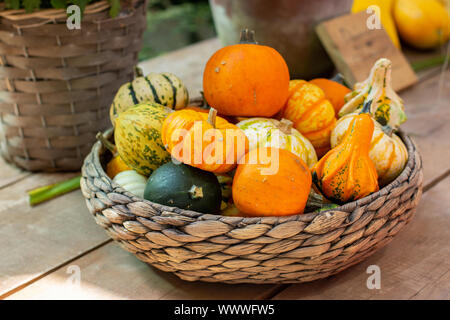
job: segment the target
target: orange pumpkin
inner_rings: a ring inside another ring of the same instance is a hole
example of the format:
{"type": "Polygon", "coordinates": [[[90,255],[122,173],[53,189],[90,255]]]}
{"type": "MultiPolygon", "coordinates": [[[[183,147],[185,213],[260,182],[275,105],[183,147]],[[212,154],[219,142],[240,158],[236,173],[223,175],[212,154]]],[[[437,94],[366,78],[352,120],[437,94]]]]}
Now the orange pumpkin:
{"type": "Polygon", "coordinates": [[[324,91],[318,86],[303,80],[291,80],[289,84],[289,97],[282,112],[282,117],[292,121],[296,129],[311,142],[314,147],[319,158],[327,152],[330,148],[330,136],[336,122],[335,112],[331,103],[326,99],[324,91]]]}
{"type": "Polygon", "coordinates": [[[359,199],[379,190],[377,172],[374,164],[369,156],[369,152],[374,128],[374,124],[369,114],[358,114],[352,121],[341,143],[331,150],[313,167],[312,172],[314,182],[324,195],[329,199],[338,203],[343,203],[359,199]]]}
{"type": "Polygon", "coordinates": [[[172,113],[166,118],[162,126],[161,137],[166,150],[177,160],[200,169],[216,173],[222,173],[230,171],[235,167],[237,162],[248,150],[248,140],[242,130],[222,118],[217,116],[217,110],[211,108],[208,113],[187,109],[180,110],[172,113]]]}
{"type": "Polygon", "coordinates": [[[343,85],[335,81],[323,78],[319,78],[309,81],[309,82],[318,86],[324,91],[326,99],[330,101],[334,108],[336,114],[338,114],[340,110],[345,103],[345,96],[352,91],[343,85]]]}
{"type": "Polygon", "coordinates": [[[310,192],[312,180],[310,172],[307,165],[296,155],[286,150],[270,147],[264,147],[251,150],[251,151],[245,155],[244,162],[238,165],[233,181],[232,191],[233,201],[238,210],[250,216],[279,216],[297,214],[303,213],[310,192]]]}
{"type": "Polygon", "coordinates": [[[256,44],[253,38],[253,33],[245,29],[241,34],[241,43],[225,47],[215,52],[206,65],[203,77],[203,86],[204,96],[209,105],[215,108],[221,115],[244,116],[257,116],[270,117],[277,113],[283,106],[288,96],[289,78],[288,66],[282,56],[274,49],[270,47],[256,44]]]}

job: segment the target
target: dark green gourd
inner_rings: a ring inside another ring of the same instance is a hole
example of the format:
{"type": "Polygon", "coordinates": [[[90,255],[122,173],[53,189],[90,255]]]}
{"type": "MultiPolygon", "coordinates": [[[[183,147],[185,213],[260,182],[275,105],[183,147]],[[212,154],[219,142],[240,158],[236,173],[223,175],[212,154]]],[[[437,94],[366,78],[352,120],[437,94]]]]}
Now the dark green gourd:
{"type": "Polygon", "coordinates": [[[220,209],[222,197],[220,185],[217,178],[213,173],[204,171],[184,164],[176,164],[172,162],[168,162],[157,169],[152,173],[147,183],[144,193],[144,198],[150,201],[164,205],[176,207],[183,209],[196,211],[204,213],[217,213],[220,209]]]}

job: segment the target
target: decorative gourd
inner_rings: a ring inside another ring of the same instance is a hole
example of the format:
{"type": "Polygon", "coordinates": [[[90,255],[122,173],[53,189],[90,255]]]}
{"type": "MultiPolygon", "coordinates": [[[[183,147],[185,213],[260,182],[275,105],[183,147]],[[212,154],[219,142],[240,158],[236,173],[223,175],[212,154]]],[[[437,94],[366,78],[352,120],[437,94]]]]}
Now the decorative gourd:
{"type": "Polygon", "coordinates": [[[283,106],[288,96],[289,74],[287,64],[281,55],[274,48],[256,44],[253,31],[245,30],[241,32],[241,40],[239,44],[224,47],[213,54],[207,63],[204,71],[203,80],[204,97],[210,106],[218,110],[221,115],[242,116],[257,116],[270,117],[277,113],[283,106]]]}
{"type": "Polygon", "coordinates": [[[233,178],[230,176],[226,174],[216,174],[216,176],[219,182],[221,188],[222,198],[223,202],[228,202],[229,199],[231,199],[232,191],[232,186],[233,178]]]}
{"type": "Polygon", "coordinates": [[[169,162],[155,170],[150,177],[145,188],[144,198],[150,201],[169,206],[206,213],[214,213],[220,211],[221,202],[222,198],[220,185],[216,176],[212,173],[208,172],[183,164],[176,164],[169,162]]]}
{"type": "Polygon", "coordinates": [[[308,167],[303,160],[291,152],[281,149],[270,147],[265,147],[252,150],[245,155],[245,161],[238,165],[233,181],[232,191],[233,201],[238,210],[250,216],[280,216],[303,213],[311,188],[311,175],[308,167]]]}
{"type": "Polygon", "coordinates": [[[349,100],[340,110],[339,115],[341,117],[347,114],[361,111],[364,106],[368,104],[370,105],[369,113],[383,126],[388,130],[396,130],[407,118],[404,109],[403,101],[395,92],[392,87],[391,78],[392,65],[391,61],[385,58],[380,58],[375,64],[371,70],[369,77],[366,80],[355,85],[355,90],[347,96],[349,100]]]}
{"type": "Polygon", "coordinates": [[[154,103],[149,104],[145,103],[136,106],[120,114],[115,121],[115,129],[114,133],[115,141],[118,153],[125,163],[142,175],[149,176],[151,172],[163,164],[171,160],[170,154],[165,149],[161,139],[161,129],[163,121],[172,111],[172,110],[161,105],[154,103]]]}
{"type": "Polygon", "coordinates": [[[435,48],[446,43],[449,38],[449,12],[442,3],[436,0],[396,0],[393,11],[396,24],[402,40],[419,49],[428,49],[435,48]]]}
{"type": "Polygon", "coordinates": [[[335,114],[338,114],[340,110],[345,103],[345,96],[352,91],[345,86],[335,81],[323,78],[319,78],[309,81],[309,82],[318,86],[324,91],[326,99],[330,101],[335,111],[335,114]]]}
{"type": "Polygon", "coordinates": [[[311,168],[317,161],[317,155],[311,142],[301,135],[296,129],[292,128],[292,122],[286,119],[278,120],[266,118],[251,118],[237,123],[237,127],[244,131],[249,141],[249,150],[262,147],[274,147],[287,150],[297,155],[311,168]]]}
{"type": "Polygon", "coordinates": [[[133,170],[126,170],[128,171],[123,171],[119,173],[114,177],[113,181],[119,185],[126,190],[139,197],[143,198],[144,194],[144,190],[147,182],[147,177],[139,174],[133,170]]]}
{"type": "MultiPolygon", "coordinates": [[[[379,18],[382,25],[396,47],[400,49],[401,47],[395,23],[392,14],[394,2],[398,0],[354,0],[352,7],[351,12],[354,13],[362,11],[367,11],[369,7],[377,6],[376,7],[380,14],[379,18]]],[[[373,9],[371,14],[378,13],[378,11],[373,11],[373,9]]]]}
{"type": "Polygon", "coordinates": [[[341,143],[331,150],[313,167],[312,171],[313,181],[322,193],[329,199],[338,203],[343,203],[356,200],[365,197],[371,193],[379,190],[377,179],[377,173],[374,165],[369,156],[369,152],[371,140],[374,129],[374,125],[371,117],[367,114],[361,114],[354,117],[341,143]]]}
{"type": "Polygon", "coordinates": [[[118,154],[115,145],[105,138],[101,132],[99,132],[96,136],[97,140],[101,142],[103,146],[109,150],[113,156],[113,158],[107,163],[106,170],[107,175],[112,179],[119,173],[124,171],[131,170],[132,170],[122,159],[118,154]]]}
{"type": "Polygon", "coordinates": [[[209,113],[199,112],[192,110],[180,110],[173,113],[165,119],[162,129],[162,140],[167,149],[176,160],[207,171],[218,173],[223,173],[231,170],[235,167],[237,162],[248,150],[248,141],[243,131],[234,125],[222,118],[217,116],[217,110],[211,108],[209,113]]]}
{"type": "Polygon", "coordinates": [[[289,97],[282,112],[282,117],[292,121],[296,129],[311,142],[314,147],[319,158],[330,149],[330,138],[331,132],[334,127],[336,121],[334,109],[331,103],[325,97],[323,90],[311,83],[301,80],[291,80],[289,84],[289,97]]]}
{"type": "Polygon", "coordinates": [[[132,170],[122,159],[119,155],[117,155],[111,159],[108,163],[106,168],[107,170],[106,172],[108,176],[112,179],[119,173],[125,171],[132,170]]]}
{"type": "MultiPolygon", "coordinates": [[[[375,166],[378,176],[378,181],[380,186],[384,186],[393,180],[403,171],[408,159],[408,153],[405,146],[399,137],[395,134],[389,135],[384,132],[382,126],[372,118],[374,125],[374,132],[372,138],[369,155],[375,166]]],[[[340,118],[337,122],[331,136],[331,145],[333,148],[341,142],[351,122],[358,114],[353,113],[340,118]]]]}
{"type": "Polygon", "coordinates": [[[188,91],[180,79],[172,73],[150,73],[149,75],[136,77],[133,81],[123,84],[117,92],[110,109],[110,119],[114,126],[114,119],[122,112],[135,105],[142,103],[157,103],[165,106],[171,109],[181,109],[188,105],[189,99],[188,91]]]}

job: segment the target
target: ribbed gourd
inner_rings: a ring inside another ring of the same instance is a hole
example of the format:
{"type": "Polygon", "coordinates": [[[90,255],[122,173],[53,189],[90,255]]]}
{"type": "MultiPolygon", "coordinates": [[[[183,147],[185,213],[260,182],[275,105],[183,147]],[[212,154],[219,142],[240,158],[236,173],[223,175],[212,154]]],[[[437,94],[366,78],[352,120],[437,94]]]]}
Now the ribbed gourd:
{"type": "Polygon", "coordinates": [[[175,110],[183,108],[187,106],[189,101],[189,97],[187,89],[180,79],[176,75],[167,72],[163,73],[151,73],[146,76],[138,76],[132,81],[122,85],[117,92],[110,108],[110,118],[114,126],[114,119],[122,112],[133,106],[142,103],[150,103],[154,102],[175,110]]]}
{"type": "Polygon", "coordinates": [[[235,168],[238,161],[248,150],[248,140],[243,131],[233,124],[222,118],[217,116],[217,110],[211,108],[208,113],[189,109],[185,109],[173,112],[164,122],[162,129],[162,140],[166,148],[174,158],[181,162],[200,169],[216,173],[224,173],[230,171],[235,168]]]}
{"type": "Polygon", "coordinates": [[[114,137],[118,153],[124,162],[139,173],[148,177],[156,168],[171,160],[171,156],[165,149],[161,139],[161,132],[162,124],[165,119],[173,110],[155,103],[144,103],[129,109],[119,115],[115,121],[115,126],[114,137]]]}
{"type": "Polygon", "coordinates": [[[394,130],[407,120],[404,108],[403,100],[396,94],[392,87],[391,75],[392,71],[392,65],[391,61],[385,58],[380,58],[374,65],[371,70],[369,77],[365,80],[356,84],[353,91],[347,95],[348,102],[340,109],[339,116],[341,117],[347,114],[361,111],[366,104],[370,103],[370,107],[368,111],[373,117],[377,121],[388,130],[394,130]]]}
{"type": "Polygon", "coordinates": [[[289,83],[289,97],[282,111],[281,116],[293,122],[293,126],[305,137],[311,142],[315,149],[318,157],[320,157],[330,149],[330,136],[336,122],[335,112],[332,104],[326,99],[324,91],[316,85],[303,80],[291,80],[289,83]]]}
{"type": "Polygon", "coordinates": [[[309,140],[305,138],[302,134],[292,127],[293,123],[289,120],[285,119],[278,120],[266,118],[252,118],[239,122],[236,126],[243,130],[249,141],[249,150],[264,147],[274,147],[287,150],[298,156],[311,168],[317,161],[317,156],[313,146],[309,140]]]}
{"type": "Polygon", "coordinates": [[[370,116],[364,113],[354,117],[341,143],[331,150],[323,157],[319,161],[312,169],[312,175],[313,181],[325,197],[337,203],[344,203],[362,198],[374,192],[379,190],[377,173],[374,165],[369,156],[369,151],[374,128],[374,124],[370,116]]]}

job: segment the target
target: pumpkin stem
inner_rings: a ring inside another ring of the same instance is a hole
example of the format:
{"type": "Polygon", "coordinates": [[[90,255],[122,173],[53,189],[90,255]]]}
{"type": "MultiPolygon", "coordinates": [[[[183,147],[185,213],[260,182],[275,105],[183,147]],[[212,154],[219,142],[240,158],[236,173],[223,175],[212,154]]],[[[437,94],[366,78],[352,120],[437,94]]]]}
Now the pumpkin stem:
{"type": "Polygon", "coordinates": [[[142,68],[141,68],[137,66],[135,66],[134,69],[134,76],[135,78],[139,77],[143,77],[144,75],[143,76],[143,72],[142,68]]]}
{"type": "Polygon", "coordinates": [[[278,125],[279,126],[277,126],[280,131],[285,134],[290,135],[292,131],[293,123],[292,121],[282,118],[278,125]]]}
{"type": "Polygon", "coordinates": [[[335,76],[330,79],[331,80],[340,84],[350,89],[351,88],[347,85],[343,76],[341,73],[337,73],[335,76]]]}
{"type": "Polygon", "coordinates": [[[244,43],[251,44],[257,44],[257,43],[254,38],[255,34],[255,32],[246,28],[247,29],[243,29],[240,34],[240,39],[239,43],[242,44],[246,44],[244,43]]]}
{"type": "Polygon", "coordinates": [[[114,156],[116,153],[116,148],[114,144],[113,144],[108,140],[107,140],[101,132],[98,132],[96,136],[96,139],[101,142],[104,147],[107,148],[114,156]]]}
{"type": "Polygon", "coordinates": [[[393,129],[392,127],[388,125],[384,125],[383,127],[382,125],[382,131],[387,135],[390,137],[391,137],[394,131],[394,127],[393,129]]]}
{"type": "Polygon", "coordinates": [[[196,186],[197,185],[192,185],[191,189],[188,191],[190,195],[191,198],[194,199],[203,198],[203,191],[202,187],[196,186]]]}
{"type": "Polygon", "coordinates": [[[217,112],[217,110],[211,107],[209,111],[207,122],[214,128],[215,128],[217,112]]]}

